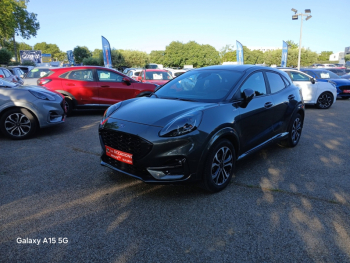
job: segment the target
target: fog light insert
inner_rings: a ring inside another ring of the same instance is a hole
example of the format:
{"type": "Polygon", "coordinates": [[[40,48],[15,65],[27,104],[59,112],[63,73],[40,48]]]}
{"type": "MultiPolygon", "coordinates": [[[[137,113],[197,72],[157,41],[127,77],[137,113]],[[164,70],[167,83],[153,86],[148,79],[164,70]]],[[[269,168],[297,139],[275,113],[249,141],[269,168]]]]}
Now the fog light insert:
{"type": "Polygon", "coordinates": [[[163,168],[148,168],[147,170],[155,179],[160,180],[175,180],[180,179],[185,176],[183,175],[185,174],[170,174],[170,169],[166,169],[166,167],[161,167],[163,168]],[[154,170],[154,169],[158,169],[159,170],[154,170]]]}

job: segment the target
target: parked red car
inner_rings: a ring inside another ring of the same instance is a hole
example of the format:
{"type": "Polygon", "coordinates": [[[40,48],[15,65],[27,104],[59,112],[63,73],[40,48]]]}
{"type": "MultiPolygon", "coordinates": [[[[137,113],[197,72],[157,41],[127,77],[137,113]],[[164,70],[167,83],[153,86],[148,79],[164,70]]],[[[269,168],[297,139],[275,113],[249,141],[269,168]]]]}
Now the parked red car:
{"type": "Polygon", "coordinates": [[[157,85],[149,83],[140,83],[119,72],[109,68],[94,66],[78,66],[80,67],[57,68],[52,68],[45,77],[39,78],[37,84],[46,87],[47,89],[59,92],[65,96],[68,115],[74,108],[90,108],[107,107],[121,101],[131,98],[150,95],[155,89],[157,85]]]}
{"type": "Polygon", "coordinates": [[[172,79],[172,77],[170,73],[166,70],[158,69],[146,69],[142,71],[139,77],[137,77],[137,80],[143,83],[151,83],[159,85],[162,85],[166,83],[170,80],[172,79]]]}

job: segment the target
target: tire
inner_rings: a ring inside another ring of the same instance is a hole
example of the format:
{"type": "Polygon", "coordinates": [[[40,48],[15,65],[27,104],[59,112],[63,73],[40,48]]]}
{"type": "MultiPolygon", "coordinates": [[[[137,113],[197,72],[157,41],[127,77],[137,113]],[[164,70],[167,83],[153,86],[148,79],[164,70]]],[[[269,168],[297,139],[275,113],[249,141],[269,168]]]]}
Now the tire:
{"type": "Polygon", "coordinates": [[[333,95],[329,92],[324,92],[318,97],[316,105],[319,109],[327,109],[331,107],[333,103],[333,95]]]}
{"type": "Polygon", "coordinates": [[[288,131],[288,135],[286,139],[281,141],[280,142],[279,144],[284,147],[288,147],[290,148],[295,147],[298,143],[300,139],[303,126],[303,120],[300,114],[298,112],[292,119],[289,126],[288,131]]]}
{"type": "Polygon", "coordinates": [[[210,192],[218,192],[222,190],[227,187],[231,180],[234,171],[236,159],[235,150],[231,142],[226,139],[222,139],[213,145],[210,150],[206,159],[203,176],[202,187],[210,192]]]}
{"type": "Polygon", "coordinates": [[[65,97],[65,104],[67,112],[66,114],[67,114],[68,117],[72,112],[73,108],[73,102],[71,98],[66,96],[65,97]]]}
{"type": "Polygon", "coordinates": [[[36,132],[38,125],[36,118],[28,110],[21,108],[15,108],[7,111],[1,116],[0,121],[0,129],[3,134],[9,138],[15,140],[26,139],[32,136],[36,132]]]}

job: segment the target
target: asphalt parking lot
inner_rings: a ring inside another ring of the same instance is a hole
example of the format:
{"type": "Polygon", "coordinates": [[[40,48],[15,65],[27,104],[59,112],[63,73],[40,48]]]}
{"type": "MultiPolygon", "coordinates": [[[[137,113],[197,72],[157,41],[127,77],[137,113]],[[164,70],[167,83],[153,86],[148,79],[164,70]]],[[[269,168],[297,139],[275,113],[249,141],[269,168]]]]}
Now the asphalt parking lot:
{"type": "Polygon", "coordinates": [[[97,127],[104,111],[87,111],[75,112],[63,125],[43,130],[33,139],[22,141],[11,141],[0,135],[0,262],[207,262],[350,262],[350,100],[338,100],[329,110],[320,110],[313,107],[307,107],[302,137],[297,148],[288,149],[273,145],[238,162],[234,179],[225,190],[217,194],[210,194],[194,186],[163,186],[149,185],[124,175],[119,175],[99,164],[100,148],[97,127]],[[40,244],[25,244],[20,240],[40,239],[40,244]]]}

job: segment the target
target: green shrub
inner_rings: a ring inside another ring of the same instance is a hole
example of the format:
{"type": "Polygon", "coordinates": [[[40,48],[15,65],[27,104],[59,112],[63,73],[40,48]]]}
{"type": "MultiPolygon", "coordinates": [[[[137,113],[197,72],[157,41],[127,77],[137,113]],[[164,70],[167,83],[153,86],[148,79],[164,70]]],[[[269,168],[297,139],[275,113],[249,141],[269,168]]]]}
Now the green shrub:
{"type": "Polygon", "coordinates": [[[28,66],[36,66],[35,62],[34,61],[26,60],[22,62],[21,65],[28,66]]]}
{"type": "Polygon", "coordinates": [[[98,59],[94,57],[90,57],[88,58],[84,58],[82,62],[84,66],[85,65],[96,66],[100,66],[98,59]]]}
{"type": "Polygon", "coordinates": [[[8,64],[13,56],[13,54],[9,51],[7,49],[3,48],[4,49],[0,49],[0,64],[8,64]]]}

